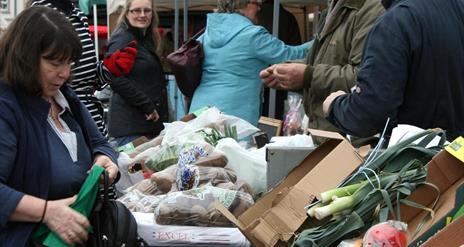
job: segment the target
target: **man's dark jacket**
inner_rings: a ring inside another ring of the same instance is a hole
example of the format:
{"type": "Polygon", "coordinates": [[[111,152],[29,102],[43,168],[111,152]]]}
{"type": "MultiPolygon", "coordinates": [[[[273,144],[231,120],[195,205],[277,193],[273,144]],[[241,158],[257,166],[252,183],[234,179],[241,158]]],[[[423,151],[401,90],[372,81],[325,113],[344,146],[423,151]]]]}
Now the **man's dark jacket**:
{"type": "Polygon", "coordinates": [[[409,124],[424,128],[430,128],[439,127],[448,131],[448,136],[453,137],[463,133],[464,125],[464,0],[404,0],[395,2],[392,6],[376,23],[368,36],[364,51],[362,64],[357,79],[358,90],[354,93],[337,97],[332,104],[328,120],[346,133],[362,137],[372,135],[382,130],[388,117],[390,117],[390,129],[397,124],[409,124]]]}

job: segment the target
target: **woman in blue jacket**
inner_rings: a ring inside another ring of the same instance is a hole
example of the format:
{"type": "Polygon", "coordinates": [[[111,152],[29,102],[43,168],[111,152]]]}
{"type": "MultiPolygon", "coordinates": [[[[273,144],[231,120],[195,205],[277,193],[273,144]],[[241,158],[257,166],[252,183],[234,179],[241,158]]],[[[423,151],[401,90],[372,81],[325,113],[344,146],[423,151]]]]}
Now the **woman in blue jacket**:
{"type": "Polygon", "coordinates": [[[113,181],[117,175],[118,169],[114,162],[117,155],[100,132],[88,111],[75,94],[66,84],[70,78],[72,62],[80,57],[82,46],[76,32],[65,16],[50,8],[44,7],[32,7],[23,11],[11,24],[0,40],[0,134],[0,210],[0,246],[25,246],[32,237],[33,230],[42,222],[68,244],[85,244],[89,223],[85,216],[69,207],[76,200],[76,196],[85,180],[88,172],[93,164],[103,166],[113,181]]]}
{"type": "Polygon", "coordinates": [[[208,14],[205,32],[199,39],[203,45],[205,58],[204,57],[202,79],[192,98],[190,112],[194,111],[205,106],[215,106],[224,113],[239,117],[257,126],[260,114],[261,92],[262,88],[259,72],[269,65],[281,62],[285,60],[300,59],[305,56],[309,43],[298,46],[289,46],[273,36],[263,27],[256,25],[256,15],[260,8],[261,0],[219,0],[217,13],[208,14]]]}

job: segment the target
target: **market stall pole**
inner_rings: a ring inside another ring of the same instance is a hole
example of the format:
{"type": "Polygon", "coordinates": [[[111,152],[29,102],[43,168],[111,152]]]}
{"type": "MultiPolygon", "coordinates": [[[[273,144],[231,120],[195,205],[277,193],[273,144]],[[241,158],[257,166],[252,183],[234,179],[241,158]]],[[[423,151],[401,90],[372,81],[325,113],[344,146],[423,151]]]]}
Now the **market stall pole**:
{"type": "MultiPolygon", "coordinates": [[[[279,29],[279,10],[280,0],[276,0],[274,1],[273,18],[273,25],[272,32],[273,36],[278,37],[279,29]]],[[[268,114],[270,118],[275,118],[276,102],[276,90],[274,89],[270,89],[269,92],[269,97],[268,114]]]]}

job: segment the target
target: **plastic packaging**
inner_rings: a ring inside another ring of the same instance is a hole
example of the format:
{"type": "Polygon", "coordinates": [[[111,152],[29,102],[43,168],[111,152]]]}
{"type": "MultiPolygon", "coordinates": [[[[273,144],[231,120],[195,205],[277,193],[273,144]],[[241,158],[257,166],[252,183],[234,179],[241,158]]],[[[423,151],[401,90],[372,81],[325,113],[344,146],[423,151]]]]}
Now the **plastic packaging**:
{"type": "Polygon", "coordinates": [[[135,189],[126,193],[126,194],[119,198],[117,200],[123,203],[131,212],[135,212],[152,213],[163,199],[167,195],[159,195],[155,196],[142,194],[139,190],[135,189]]]}
{"type": "Polygon", "coordinates": [[[389,220],[390,221],[380,223],[373,226],[368,229],[364,236],[363,241],[363,246],[366,247],[407,247],[407,240],[406,236],[407,226],[404,222],[389,220]]]}
{"type": "Polygon", "coordinates": [[[303,132],[301,127],[302,123],[301,111],[302,103],[302,99],[300,95],[289,95],[287,101],[288,101],[289,109],[286,115],[283,128],[284,133],[288,136],[291,135],[295,135],[303,132]]]}
{"type": "Polygon", "coordinates": [[[157,224],[174,225],[207,226],[232,226],[232,223],[219,212],[215,208],[213,204],[217,200],[227,208],[237,217],[254,204],[251,195],[241,192],[228,190],[210,186],[189,190],[169,193],[159,204],[155,211],[154,216],[157,224]]]}
{"type": "Polygon", "coordinates": [[[254,192],[253,197],[261,193],[266,192],[266,186],[267,163],[264,155],[256,154],[247,150],[243,148],[234,140],[230,138],[220,139],[216,148],[216,149],[225,153],[228,160],[227,168],[229,168],[235,172],[240,179],[242,179],[250,185],[254,192]]]}

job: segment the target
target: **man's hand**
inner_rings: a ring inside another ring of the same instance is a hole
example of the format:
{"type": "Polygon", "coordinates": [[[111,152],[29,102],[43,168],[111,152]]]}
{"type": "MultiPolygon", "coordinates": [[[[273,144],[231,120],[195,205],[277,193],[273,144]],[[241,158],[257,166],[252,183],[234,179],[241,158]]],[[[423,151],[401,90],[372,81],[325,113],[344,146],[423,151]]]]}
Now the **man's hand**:
{"type": "Polygon", "coordinates": [[[261,71],[259,74],[261,78],[264,85],[270,88],[279,89],[281,89],[279,83],[276,79],[274,73],[275,67],[278,65],[273,65],[261,71]]]}
{"type": "Polygon", "coordinates": [[[137,42],[133,39],[127,46],[120,50],[117,50],[103,61],[104,66],[115,76],[118,77],[129,74],[131,71],[135,62],[136,57],[137,53],[137,47],[136,49],[137,42]]]}
{"type": "Polygon", "coordinates": [[[340,91],[333,92],[324,100],[323,105],[323,109],[324,115],[326,118],[329,114],[330,107],[332,103],[338,96],[346,94],[346,92],[342,91],[338,90],[340,91]]]}
{"type": "Polygon", "coordinates": [[[114,164],[112,160],[107,156],[102,154],[97,154],[94,160],[94,164],[99,166],[103,167],[108,174],[110,182],[111,185],[116,178],[119,170],[116,164],[114,164]]]}
{"type": "Polygon", "coordinates": [[[304,73],[307,67],[307,64],[295,63],[283,63],[274,66],[273,76],[278,83],[279,84],[279,88],[287,90],[297,90],[303,88],[304,82],[304,73]]]}

